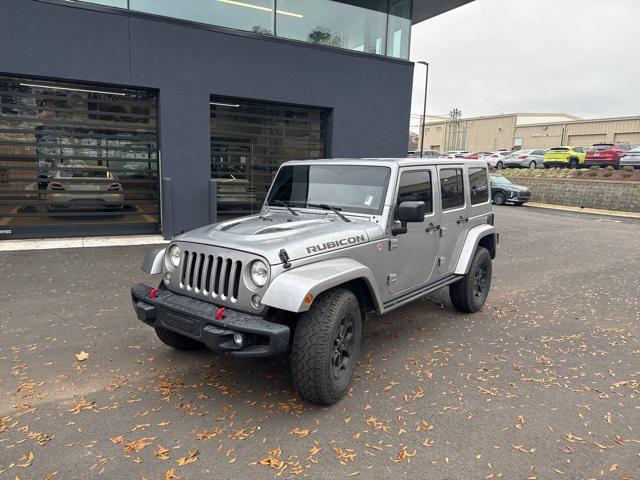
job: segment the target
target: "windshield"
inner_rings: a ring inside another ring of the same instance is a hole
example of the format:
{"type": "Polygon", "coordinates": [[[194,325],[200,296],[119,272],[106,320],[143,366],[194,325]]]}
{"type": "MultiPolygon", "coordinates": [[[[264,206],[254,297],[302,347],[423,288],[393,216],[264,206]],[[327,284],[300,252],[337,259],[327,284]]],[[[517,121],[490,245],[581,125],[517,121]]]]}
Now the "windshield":
{"type": "Polygon", "coordinates": [[[346,165],[292,165],[281,168],[275,179],[266,203],[271,206],[282,206],[281,201],[293,208],[307,208],[309,204],[318,205],[328,205],[344,211],[378,215],[382,213],[390,172],[389,167],[381,167],[346,165]]]}
{"type": "Polygon", "coordinates": [[[491,176],[491,182],[492,184],[501,185],[507,185],[513,183],[511,182],[507,178],[500,176],[491,176]]]}

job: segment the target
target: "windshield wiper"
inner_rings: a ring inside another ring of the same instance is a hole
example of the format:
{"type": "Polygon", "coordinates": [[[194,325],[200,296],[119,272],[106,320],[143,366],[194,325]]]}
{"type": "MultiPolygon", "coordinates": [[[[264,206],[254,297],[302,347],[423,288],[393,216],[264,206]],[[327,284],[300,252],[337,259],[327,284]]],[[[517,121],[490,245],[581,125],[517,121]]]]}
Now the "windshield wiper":
{"type": "Polygon", "coordinates": [[[325,210],[331,210],[343,220],[348,223],[352,222],[351,221],[351,220],[341,213],[339,208],[331,206],[332,205],[322,204],[309,204],[307,205],[308,207],[319,208],[325,210]]]}
{"type": "Polygon", "coordinates": [[[299,216],[299,214],[290,207],[286,202],[279,200],[273,200],[269,203],[275,203],[275,204],[286,208],[289,212],[295,216],[299,216]]]}

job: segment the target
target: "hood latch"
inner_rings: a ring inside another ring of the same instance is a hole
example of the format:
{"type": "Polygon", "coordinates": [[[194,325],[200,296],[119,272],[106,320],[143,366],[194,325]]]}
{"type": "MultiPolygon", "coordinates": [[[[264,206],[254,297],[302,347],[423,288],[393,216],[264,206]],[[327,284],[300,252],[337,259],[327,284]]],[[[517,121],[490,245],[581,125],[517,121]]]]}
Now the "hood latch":
{"type": "Polygon", "coordinates": [[[279,253],[279,257],[283,263],[283,268],[287,269],[291,268],[291,264],[289,255],[285,249],[281,249],[279,253]]]}

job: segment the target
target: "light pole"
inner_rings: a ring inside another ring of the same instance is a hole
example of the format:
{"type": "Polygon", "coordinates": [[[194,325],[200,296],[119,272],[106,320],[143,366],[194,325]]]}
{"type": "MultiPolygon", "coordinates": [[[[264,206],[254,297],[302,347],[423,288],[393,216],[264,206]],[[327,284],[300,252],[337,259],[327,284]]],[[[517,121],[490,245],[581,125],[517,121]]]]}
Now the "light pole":
{"type": "Polygon", "coordinates": [[[428,90],[429,68],[429,63],[424,61],[419,61],[415,63],[426,66],[425,84],[424,95],[423,111],[421,124],[420,137],[420,158],[423,158],[425,129],[426,119],[427,92],[428,90]]]}

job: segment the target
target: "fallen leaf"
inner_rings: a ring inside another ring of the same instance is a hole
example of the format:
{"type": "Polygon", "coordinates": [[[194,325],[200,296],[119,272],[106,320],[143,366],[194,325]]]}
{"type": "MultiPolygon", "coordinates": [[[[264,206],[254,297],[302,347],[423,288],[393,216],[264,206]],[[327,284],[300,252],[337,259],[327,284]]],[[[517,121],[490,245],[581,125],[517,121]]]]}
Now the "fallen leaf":
{"type": "Polygon", "coordinates": [[[177,459],[176,462],[179,466],[182,466],[187,465],[193,463],[198,459],[199,451],[200,450],[196,450],[194,451],[189,451],[189,452],[188,456],[177,459]]]}
{"type": "Polygon", "coordinates": [[[82,362],[89,358],[89,353],[82,351],[80,353],[76,354],[75,355],[78,361],[82,362]]]}

